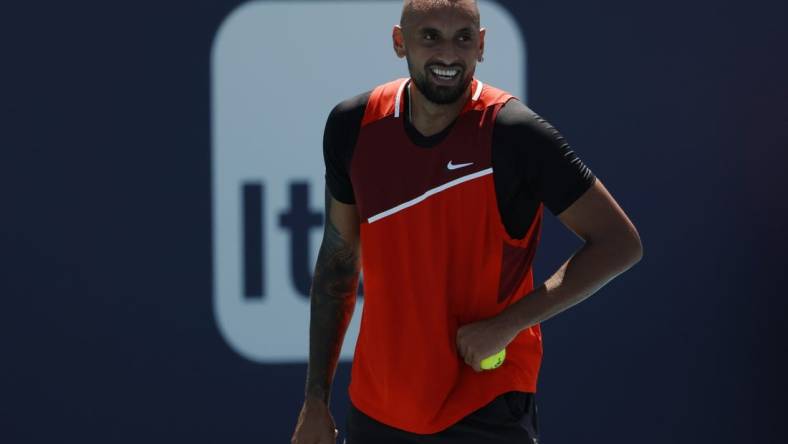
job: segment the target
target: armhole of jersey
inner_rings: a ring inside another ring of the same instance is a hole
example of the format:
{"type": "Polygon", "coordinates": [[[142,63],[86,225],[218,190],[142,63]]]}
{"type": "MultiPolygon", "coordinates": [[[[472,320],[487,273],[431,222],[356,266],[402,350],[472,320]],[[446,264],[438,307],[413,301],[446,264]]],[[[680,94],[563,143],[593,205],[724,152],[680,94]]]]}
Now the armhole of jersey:
{"type": "MultiPolygon", "coordinates": [[[[505,242],[510,245],[517,247],[523,247],[532,241],[534,236],[539,236],[540,234],[533,231],[541,229],[541,220],[543,216],[544,207],[544,203],[540,201],[535,211],[534,216],[524,234],[522,238],[515,238],[510,235],[504,223],[503,216],[500,211],[500,203],[496,194],[496,204],[498,205],[499,217],[499,230],[505,242]]],[[[498,115],[506,104],[512,100],[516,100],[521,101],[518,97],[500,90],[491,87],[490,96],[485,98],[491,102],[489,106],[493,107],[493,122],[491,130],[490,143],[490,149],[493,150],[494,133],[498,115]]],[[[493,192],[497,193],[493,180],[493,192]]]]}

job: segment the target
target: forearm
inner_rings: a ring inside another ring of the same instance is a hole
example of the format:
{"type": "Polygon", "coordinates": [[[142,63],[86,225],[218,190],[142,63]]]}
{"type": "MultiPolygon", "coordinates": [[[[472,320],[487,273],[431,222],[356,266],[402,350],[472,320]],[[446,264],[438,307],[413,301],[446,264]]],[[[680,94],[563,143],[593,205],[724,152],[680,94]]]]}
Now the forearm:
{"type": "MultiPolygon", "coordinates": [[[[327,294],[318,294],[313,290],[311,297],[310,312],[310,331],[309,360],[305,393],[307,397],[320,399],[328,405],[330,398],[332,384],[337,366],[344,337],[353,314],[356,298],[355,294],[349,294],[338,296],[334,296],[327,294]]],[[[353,293],[357,287],[353,286],[353,293]]]]}
{"type": "Polygon", "coordinates": [[[610,281],[639,261],[642,253],[639,242],[627,237],[620,237],[609,241],[587,242],[568,259],[545,283],[505,310],[500,316],[505,325],[517,331],[521,331],[556,315],[584,300],[596,292],[610,281]]]}
{"type": "MultiPolygon", "coordinates": [[[[309,360],[305,393],[305,397],[321,399],[327,406],[330,399],[332,381],[334,377],[344,337],[351,319],[355,305],[360,266],[358,239],[354,235],[352,240],[344,238],[328,216],[326,226],[318,257],[310,291],[310,331],[309,360]]],[[[326,215],[331,214],[331,201],[326,193],[326,215]]]]}

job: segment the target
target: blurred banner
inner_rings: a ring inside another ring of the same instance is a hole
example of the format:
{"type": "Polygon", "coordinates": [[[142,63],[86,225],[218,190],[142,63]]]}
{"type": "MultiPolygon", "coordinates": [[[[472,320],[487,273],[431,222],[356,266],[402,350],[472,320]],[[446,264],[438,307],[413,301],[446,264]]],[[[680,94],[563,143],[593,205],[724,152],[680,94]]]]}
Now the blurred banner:
{"type": "MultiPolygon", "coordinates": [[[[390,51],[392,19],[398,22],[402,2],[249,2],[234,10],[220,26],[212,50],[211,81],[214,256],[215,316],[225,340],[241,355],[260,363],[307,363],[308,357],[309,286],[322,234],[324,183],[322,135],[328,113],[338,102],[396,78],[408,76],[407,65],[390,51]]],[[[482,2],[479,8],[487,26],[495,30],[487,42],[489,63],[481,64],[475,75],[486,83],[511,85],[511,93],[524,98],[525,47],[520,30],[508,12],[495,3],[482,2]]],[[[360,298],[342,350],[342,358],[351,361],[364,300],[360,298]]]]}

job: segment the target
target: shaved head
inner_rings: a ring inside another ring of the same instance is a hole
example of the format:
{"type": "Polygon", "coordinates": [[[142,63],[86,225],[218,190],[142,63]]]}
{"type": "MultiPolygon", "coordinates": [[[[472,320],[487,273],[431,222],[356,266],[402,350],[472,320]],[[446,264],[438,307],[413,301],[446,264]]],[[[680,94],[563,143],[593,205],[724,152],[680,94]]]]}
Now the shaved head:
{"type": "Polygon", "coordinates": [[[423,15],[440,8],[456,8],[471,17],[474,24],[478,29],[480,26],[480,16],[476,0],[404,0],[400,23],[400,27],[405,28],[415,18],[423,15]]]}
{"type": "Polygon", "coordinates": [[[480,18],[476,0],[404,0],[400,25],[395,25],[392,33],[394,50],[398,57],[406,58],[410,75],[416,88],[428,101],[441,105],[455,103],[468,94],[477,62],[483,58],[485,28],[480,28],[480,18]]]}

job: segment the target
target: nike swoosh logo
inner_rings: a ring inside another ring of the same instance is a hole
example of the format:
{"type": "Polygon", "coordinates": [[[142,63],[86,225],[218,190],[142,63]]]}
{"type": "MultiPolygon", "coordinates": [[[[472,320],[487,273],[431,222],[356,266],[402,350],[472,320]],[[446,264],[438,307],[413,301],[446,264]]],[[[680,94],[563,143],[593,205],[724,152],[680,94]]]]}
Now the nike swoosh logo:
{"type": "Polygon", "coordinates": [[[452,170],[458,169],[461,168],[468,166],[473,165],[473,162],[460,164],[453,164],[451,160],[450,160],[447,165],[447,169],[452,170]]]}

